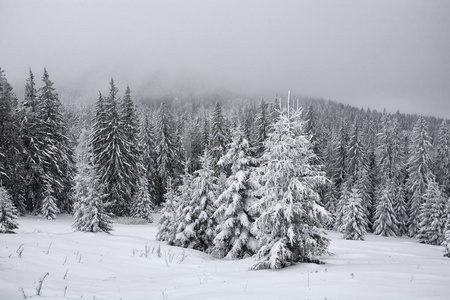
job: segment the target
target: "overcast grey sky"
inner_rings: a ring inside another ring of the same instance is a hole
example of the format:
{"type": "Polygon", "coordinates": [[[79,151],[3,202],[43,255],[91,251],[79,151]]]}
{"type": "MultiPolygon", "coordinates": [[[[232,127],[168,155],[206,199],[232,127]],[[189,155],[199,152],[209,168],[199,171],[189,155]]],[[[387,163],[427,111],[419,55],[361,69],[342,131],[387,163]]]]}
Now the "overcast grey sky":
{"type": "Polygon", "coordinates": [[[99,90],[106,90],[109,79],[113,76],[123,92],[127,83],[135,90],[156,88],[157,83],[168,89],[190,86],[200,89],[226,89],[250,94],[255,93],[271,98],[276,93],[284,95],[289,88],[296,95],[320,97],[362,107],[427,114],[450,118],[450,0],[363,1],[239,0],[180,0],[136,1],[114,0],[51,0],[42,1],[0,0],[0,66],[16,89],[22,90],[30,66],[38,79],[42,76],[42,67],[46,66],[60,94],[74,91],[82,97],[95,99],[99,90]]]}

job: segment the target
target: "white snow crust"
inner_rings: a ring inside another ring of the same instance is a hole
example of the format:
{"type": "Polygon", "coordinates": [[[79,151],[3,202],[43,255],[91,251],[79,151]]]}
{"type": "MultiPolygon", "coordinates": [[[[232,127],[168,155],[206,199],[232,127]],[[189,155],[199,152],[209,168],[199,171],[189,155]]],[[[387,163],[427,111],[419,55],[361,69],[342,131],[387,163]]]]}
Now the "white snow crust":
{"type": "Polygon", "coordinates": [[[421,244],[416,239],[384,237],[367,234],[364,241],[343,240],[340,233],[326,231],[331,240],[330,251],[334,254],[322,257],[324,264],[300,264],[280,270],[249,271],[254,261],[253,257],[240,260],[220,260],[199,251],[169,246],[155,240],[157,222],[145,225],[127,225],[115,224],[111,234],[73,232],[71,227],[73,220],[69,215],[58,215],[57,220],[48,220],[34,216],[19,217],[17,234],[0,234],[0,299],[10,300],[24,299],[23,292],[29,298],[37,299],[36,290],[40,278],[49,273],[42,284],[41,295],[43,299],[231,299],[306,299],[349,300],[353,299],[438,300],[450,299],[450,259],[443,257],[443,247],[421,244]]]}

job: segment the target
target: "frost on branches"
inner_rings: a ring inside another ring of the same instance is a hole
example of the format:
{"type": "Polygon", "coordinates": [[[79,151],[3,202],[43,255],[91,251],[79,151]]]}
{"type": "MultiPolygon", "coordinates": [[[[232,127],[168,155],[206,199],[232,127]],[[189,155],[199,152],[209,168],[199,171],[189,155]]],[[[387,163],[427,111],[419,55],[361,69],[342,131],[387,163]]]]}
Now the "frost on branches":
{"type": "MultiPolygon", "coordinates": [[[[197,176],[192,180],[190,191],[185,192],[191,196],[180,214],[182,217],[178,226],[175,242],[175,244],[183,247],[196,249],[201,251],[205,251],[209,249],[215,236],[215,231],[216,223],[213,215],[215,210],[214,205],[216,198],[217,187],[216,183],[217,179],[214,175],[214,170],[211,163],[213,159],[206,149],[204,153],[200,159],[201,169],[195,172],[197,176]]],[[[182,193],[181,197],[186,196],[182,193]]]]}
{"type": "Polygon", "coordinates": [[[112,230],[112,221],[104,206],[103,200],[102,189],[93,169],[90,165],[80,166],[80,170],[75,179],[76,184],[75,187],[75,196],[74,213],[73,217],[75,220],[72,226],[75,230],[86,232],[100,232],[102,231],[108,233],[112,230]]]}
{"type": "Polygon", "coordinates": [[[346,239],[357,240],[363,240],[366,233],[367,224],[364,209],[365,211],[360,193],[356,189],[352,189],[350,196],[346,202],[343,208],[343,216],[342,223],[340,231],[344,233],[343,237],[346,239]]]}
{"type": "Polygon", "coordinates": [[[220,257],[224,257],[228,259],[245,258],[243,257],[251,256],[256,252],[257,242],[252,232],[253,220],[249,212],[249,208],[252,190],[256,185],[252,180],[250,176],[256,164],[256,159],[250,155],[250,146],[241,128],[237,128],[233,134],[234,138],[230,144],[227,153],[219,160],[218,164],[226,169],[231,165],[231,174],[228,178],[225,185],[225,190],[220,194],[215,203],[217,209],[214,214],[219,224],[217,228],[218,233],[214,240],[214,247],[213,252],[220,257]]]}
{"type": "Polygon", "coordinates": [[[324,208],[319,204],[320,198],[316,191],[319,186],[327,182],[324,172],[320,171],[319,166],[311,163],[316,157],[308,137],[303,134],[303,123],[300,119],[300,111],[296,111],[289,117],[283,114],[273,126],[273,130],[264,144],[265,150],[262,156],[257,178],[261,186],[260,190],[261,196],[259,207],[260,216],[255,222],[257,237],[260,241],[260,249],[256,255],[256,260],[251,269],[277,269],[289,266],[299,262],[310,262],[317,261],[317,257],[326,252],[329,242],[321,228],[326,212],[324,208]]]}
{"type": "Polygon", "coordinates": [[[18,228],[18,225],[16,221],[17,217],[17,211],[13,204],[12,200],[9,194],[4,187],[0,186],[0,233],[14,233],[13,230],[18,228]]]}

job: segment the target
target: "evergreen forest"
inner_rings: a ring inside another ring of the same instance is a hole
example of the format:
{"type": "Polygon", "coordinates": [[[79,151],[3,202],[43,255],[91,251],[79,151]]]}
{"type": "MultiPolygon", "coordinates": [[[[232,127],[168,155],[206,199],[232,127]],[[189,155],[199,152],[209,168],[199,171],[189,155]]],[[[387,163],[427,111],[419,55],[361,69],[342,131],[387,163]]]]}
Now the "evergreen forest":
{"type": "Polygon", "coordinates": [[[155,212],[159,213],[157,239],[172,245],[200,250],[221,258],[236,259],[254,256],[255,262],[251,269],[279,269],[300,262],[320,262],[320,256],[327,252],[329,241],[324,230],[337,230],[345,239],[362,240],[369,233],[384,236],[407,236],[417,238],[418,242],[445,247],[445,255],[450,257],[450,121],[434,117],[361,109],[323,99],[297,98],[287,96],[258,99],[222,92],[204,94],[174,93],[166,96],[134,98],[131,88],[110,80],[88,104],[63,103],[54,83],[46,69],[38,80],[30,69],[22,98],[17,97],[4,71],[0,69],[0,232],[9,233],[18,227],[16,220],[19,215],[39,214],[48,219],[56,219],[61,212],[73,215],[75,230],[93,232],[113,230],[113,219],[117,217],[133,217],[153,223],[155,212]]]}

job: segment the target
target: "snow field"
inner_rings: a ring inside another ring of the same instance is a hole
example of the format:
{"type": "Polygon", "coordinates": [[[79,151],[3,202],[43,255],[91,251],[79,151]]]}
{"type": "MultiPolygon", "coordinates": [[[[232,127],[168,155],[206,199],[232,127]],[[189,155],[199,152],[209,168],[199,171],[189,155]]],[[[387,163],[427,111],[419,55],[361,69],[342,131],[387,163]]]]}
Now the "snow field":
{"type": "Polygon", "coordinates": [[[232,299],[317,299],[325,300],[374,299],[415,300],[450,299],[450,259],[443,257],[443,247],[420,244],[409,238],[388,238],[368,234],[365,241],[344,240],[337,232],[328,231],[328,236],[331,240],[330,251],[334,254],[323,257],[324,264],[301,264],[281,270],[249,271],[250,266],[254,263],[253,258],[232,261],[216,259],[199,251],[168,246],[155,240],[157,229],[155,223],[146,225],[130,225],[114,224],[113,234],[72,232],[73,219],[67,215],[59,215],[56,220],[46,220],[39,217],[29,216],[19,218],[17,234],[0,234],[0,300],[24,299],[24,294],[29,298],[38,298],[36,291],[40,278],[49,273],[42,284],[41,297],[45,299],[232,299]]]}

